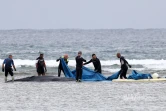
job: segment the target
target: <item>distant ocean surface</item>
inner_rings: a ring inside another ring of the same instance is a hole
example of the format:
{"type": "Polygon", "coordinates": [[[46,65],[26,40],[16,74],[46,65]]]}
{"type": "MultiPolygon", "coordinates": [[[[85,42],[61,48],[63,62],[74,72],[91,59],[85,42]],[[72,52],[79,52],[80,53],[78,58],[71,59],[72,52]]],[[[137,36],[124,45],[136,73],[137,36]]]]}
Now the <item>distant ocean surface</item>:
{"type": "MultiPolygon", "coordinates": [[[[75,59],[77,52],[81,50],[83,52],[83,56],[86,60],[90,60],[92,53],[95,53],[101,61],[103,73],[105,76],[109,76],[114,73],[120,70],[120,62],[115,53],[120,52],[125,57],[132,66],[132,69],[129,69],[128,74],[130,74],[132,70],[137,70],[138,72],[151,73],[157,72],[162,77],[166,77],[166,29],[150,29],[144,30],[128,29],[106,30],[89,30],[67,29],[63,30],[0,30],[0,65],[9,54],[13,54],[13,58],[17,69],[15,73],[15,79],[33,76],[33,75],[37,75],[35,67],[36,59],[39,55],[39,52],[43,52],[47,67],[48,70],[47,75],[53,75],[57,76],[57,68],[59,63],[55,60],[64,54],[69,54],[69,67],[71,70],[75,69],[75,59]]],[[[74,81],[70,82],[24,82],[4,83],[4,73],[0,72],[0,95],[2,95],[0,99],[0,111],[57,111],[111,111],[138,111],[142,110],[151,111],[166,111],[165,103],[166,99],[165,89],[166,85],[165,82],[113,82],[109,81],[95,82],[86,82],[78,83],[74,81]]],[[[93,70],[93,64],[86,65],[93,70]]],[[[7,80],[11,80],[10,75],[7,80]]]]}
{"type": "MultiPolygon", "coordinates": [[[[140,72],[148,73],[152,73],[156,72],[163,76],[166,74],[166,29],[144,29],[140,30],[136,29],[104,29],[92,30],[70,29],[61,29],[55,30],[57,29],[39,30],[25,30],[0,30],[0,63],[2,63],[4,59],[9,55],[7,54],[13,54],[13,57],[17,70],[16,74],[36,74],[35,63],[36,59],[39,55],[39,52],[43,52],[47,67],[48,67],[48,74],[57,75],[57,68],[59,63],[55,60],[64,54],[69,54],[69,66],[71,70],[75,69],[75,60],[74,60],[76,56],[78,51],[83,51],[83,56],[86,60],[90,60],[92,53],[95,53],[101,61],[103,73],[106,75],[110,75],[115,72],[117,72],[120,68],[120,63],[116,56],[116,53],[119,52],[125,57],[132,66],[132,69],[128,70],[128,75],[132,70],[136,70],[140,72]]],[[[89,63],[86,67],[93,69],[93,65],[89,63]]]]}

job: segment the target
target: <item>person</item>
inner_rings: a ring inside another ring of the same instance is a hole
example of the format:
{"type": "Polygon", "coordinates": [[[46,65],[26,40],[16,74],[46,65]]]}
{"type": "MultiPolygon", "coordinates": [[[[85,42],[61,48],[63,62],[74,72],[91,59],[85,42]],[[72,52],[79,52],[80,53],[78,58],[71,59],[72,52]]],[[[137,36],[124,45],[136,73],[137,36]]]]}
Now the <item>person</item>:
{"type": "Polygon", "coordinates": [[[126,74],[127,74],[128,66],[131,68],[131,65],[127,62],[123,56],[122,57],[120,53],[117,53],[117,57],[120,58],[121,67],[120,74],[120,79],[124,79],[123,78],[127,79],[126,74]]]}
{"type": "Polygon", "coordinates": [[[55,61],[58,61],[56,62],[60,61],[58,68],[58,77],[60,77],[61,73],[62,70],[64,74],[64,72],[63,67],[61,61],[62,63],[61,59],[63,58],[66,64],[68,65],[68,61],[69,63],[68,59],[68,55],[66,54],[55,61]]]}
{"type": "Polygon", "coordinates": [[[13,58],[12,55],[9,55],[9,57],[5,59],[2,65],[2,71],[4,72],[5,70],[5,82],[7,82],[7,79],[8,73],[11,75],[12,79],[13,82],[14,80],[14,76],[12,67],[13,67],[15,71],[16,71],[16,70],[13,59],[11,58],[13,58]]]}
{"type": "Polygon", "coordinates": [[[38,76],[42,76],[40,75],[44,76],[45,74],[46,71],[47,73],[46,65],[44,59],[44,54],[42,53],[40,53],[40,56],[35,60],[37,60],[36,67],[38,75],[38,76]]]}
{"type": "Polygon", "coordinates": [[[80,56],[82,56],[82,52],[80,51],[79,50],[78,55],[75,59],[76,61],[76,82],[81,82],[82,76],[82,70],[83,62],[87,62],[86,61],[85,59],[80,56]]]}
{"type": "Polygon", "coordinates": [[[83,64],[85,65],[91,63],[92,61],[95,69],[94,70],[94,71],[100,73],[102,73],[100,60],[96,57],[96,54],[92,54],[92,59],[89,61],[83,64]]]}

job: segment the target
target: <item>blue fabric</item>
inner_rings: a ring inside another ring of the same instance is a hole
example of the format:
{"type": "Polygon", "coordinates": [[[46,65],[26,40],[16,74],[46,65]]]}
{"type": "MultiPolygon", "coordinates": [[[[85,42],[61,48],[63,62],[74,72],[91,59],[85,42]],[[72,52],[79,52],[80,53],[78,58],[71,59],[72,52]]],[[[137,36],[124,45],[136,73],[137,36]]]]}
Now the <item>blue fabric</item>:
{"type": "MultiPolygon", "coordinates": [[[[112,81],[114,79],[118,79],[120,72],[121,71],[119,71],[114,74],[113,74],[107,78],[101,74],[93,71],[94,70],[89,69],[85,67],[83,67],[82,80],[85,81],[112,81]]],[[[66,77],[70,78],[74,78],[75,80],[76,76],[76,70],[72,71],[71,72],[68,66],[67,66],[63,58],[61,58],[61,61],[63,68],[65,76],[66,77]]],[[[132,74],[129,75],[128,79],[134,79],[136,80],[141,79],[145,79],[152,78],[151,74],[146,74],[138,73],[134,70],[133,69],[132,74]]]]}
{"type": "Polygon", "coordinates": [[[136,79],[134,80],[143,79],[147,79],[152,78],[151,74],[147,74],[139,73],[134,70],[133,69],[132,74],[131,73],[128,77],[128,79],[136,79]]]}
{"type": "Polygon", "coordinates": [[[118,79],[119,75],[120,75],[120,71],[119,71],[114,74],[108,77],[107,80],[111,80],[112,81],[114,79],[118,79]]]}
{"type": "MultiPolygon", "coordinates": [[[[92,70],[85,67],[81,68],[83,69],[82,76],[82,80],[87,81],[101,81],[106,80],[106,76],[105,78],[102,74],[95,72],[92,70]]],[[[76,77],[76,70],[75,70],[73,71],[72,72],[76,77]]]]}
{"type": "Polygon", "coordinates": [[[71,72],[69,68],[66,64],[63,57],[62,59],[61,57],[61,62],[64,72],[65,77],[71,78],[75,78],[76,76],[71,72]]]}
{"type": "MultiPolygon", "coordinates": [[[[106,76],[105,78],[102,74],[95,72],[94,71],[89,69],[85,67],[83,67],[82,78],[83,81],[101,81],[106,80],[106,76]]],[[[64,69],[65,77],[76,78],[76,70],[70,71],[70,70],[64,61],[64,60],[65,59],[61,58],[63,69],[64,69]]]]}

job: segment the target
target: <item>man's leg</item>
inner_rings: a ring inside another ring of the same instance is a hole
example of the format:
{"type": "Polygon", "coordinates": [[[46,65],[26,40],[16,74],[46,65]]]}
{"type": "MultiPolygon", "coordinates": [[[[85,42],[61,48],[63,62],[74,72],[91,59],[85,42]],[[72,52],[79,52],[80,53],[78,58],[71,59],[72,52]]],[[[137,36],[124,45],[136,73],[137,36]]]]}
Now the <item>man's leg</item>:
{"type": "Polygon", "coordinates": [[[61,69],[59,67],[58,69],[58,77],[60,77],[61,73],[61,69]]]}
{"type": "Polygon", "coordinates": [[[62,67],[62,71],[64,74],[65,76],[65,73],[62,67]]]}
{"type": "Polygon", "coordinates": [[[8,71],[9,70],[5,69],[5,82],[7,82],[8,71]]]}
{"type": "Polygon", "coordinates": [[[76,68],[76,81],[78,81],[79,75],[79,70],[80,69],[76,68]]]}
{"type": "Polygon", "coordinates": [[[41,76],[40,71],[40,69],[38,67],[37,70],[38,76],[41,76]]]}
{"type": "Polygon", "coordinates": [[[83,68],[79,69],[79,81],[81,81],[82,77],[82,69],[83,68]]]}
{"type": "Polygon", "coordinates": [[[9,71],[10,76],[11,74],[12,80],[13,82],[14,80],[14,75],[12,69],[9,71]]]}
{"type": "Polygon", "coordinates": [[[120,71],[120,79],[123,79],[123,74],[124,72],[122,68],[120,71]]]}
{"type": "Polygon", "coordinates": [[[127,74],[127,70],[129,69],[125,69],[124,72],[123,76],[126,80],[127,79],[126,74],[127,74]]]}
{"type": "Polygon", "coordinates": [[[45,76],[45,72],[44,68],[41,68],[42,77],[43,76],[45,76]]]}

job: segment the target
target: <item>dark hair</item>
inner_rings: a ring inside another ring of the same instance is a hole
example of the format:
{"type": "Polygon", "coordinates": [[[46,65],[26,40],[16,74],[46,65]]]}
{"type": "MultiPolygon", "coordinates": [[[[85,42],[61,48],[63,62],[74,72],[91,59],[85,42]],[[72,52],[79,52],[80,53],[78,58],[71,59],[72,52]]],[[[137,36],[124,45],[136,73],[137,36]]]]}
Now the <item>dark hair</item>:
{"type": "Polygon", "coordinates": [[[92,54],[92,58],[94,55],[96,54],[92,54]]]}
{"type": "Polygon", "coordinates": [[[79,51],[78,54],[82,54],[82,51],[79,51]]]}

